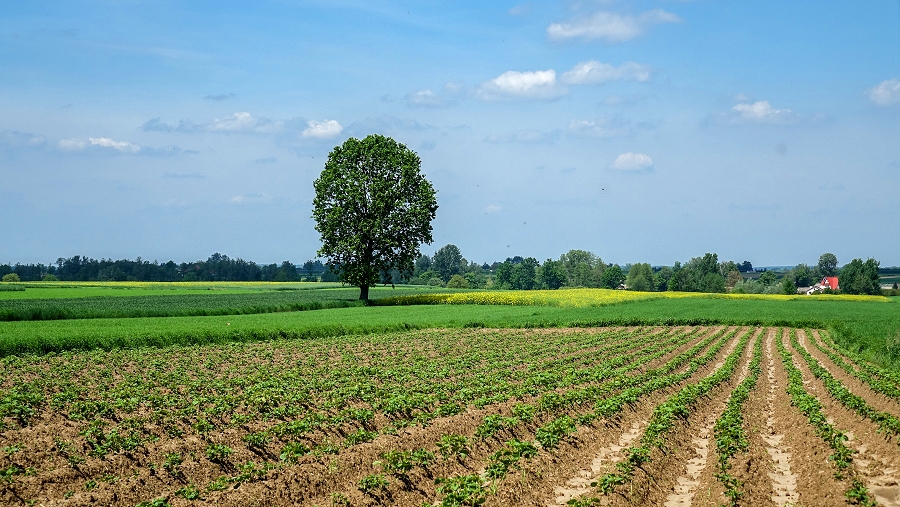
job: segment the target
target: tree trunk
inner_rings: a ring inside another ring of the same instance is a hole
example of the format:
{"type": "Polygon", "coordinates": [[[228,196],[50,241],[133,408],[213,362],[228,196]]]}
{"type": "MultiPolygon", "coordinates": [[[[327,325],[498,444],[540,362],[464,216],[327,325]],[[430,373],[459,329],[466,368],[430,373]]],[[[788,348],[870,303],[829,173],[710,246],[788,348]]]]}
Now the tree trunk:
{"type": "Polygon", "coordinates": [[[361,285],[360,288],[360,293],[359,300],[366,301],[368,301],[369,286],[367,285],[361,285]]]}

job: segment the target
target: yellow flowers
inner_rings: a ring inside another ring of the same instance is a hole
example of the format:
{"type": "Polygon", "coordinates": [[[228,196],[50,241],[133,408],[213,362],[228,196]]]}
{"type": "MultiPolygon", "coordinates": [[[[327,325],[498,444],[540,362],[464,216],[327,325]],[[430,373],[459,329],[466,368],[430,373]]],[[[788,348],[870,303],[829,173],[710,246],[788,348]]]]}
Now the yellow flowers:
{"type": "Polygon", "coordinates": [[[878,296],[834,295],[807,296],[803,295],[748,294],[691,293],[683,292],[638,292],[619,290],[582,288],[572,289],[521,291],[493,291],[411,295],[383,300],[387,304],[411,305],[420,304],[468,304],[491,305],[578,307],[596,307],[626,302],[663,298],[741,299],[786,301],[798,299],[811,300],[876,301],[890,302],[887,298],[878,296]]]}

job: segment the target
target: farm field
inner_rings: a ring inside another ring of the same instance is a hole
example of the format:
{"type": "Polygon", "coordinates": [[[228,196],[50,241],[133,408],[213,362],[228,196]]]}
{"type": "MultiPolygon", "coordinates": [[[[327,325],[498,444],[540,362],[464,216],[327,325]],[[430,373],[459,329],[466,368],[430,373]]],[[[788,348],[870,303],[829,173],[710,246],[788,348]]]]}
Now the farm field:
{"type": "Polygon", "coordinates": [[[872,364],[834,343],[826,330],[770,326],[679,325],[552,329],[435,329],[242,343],[195,344],[5,356],[0,367],[0,504],[67,505],[547,505],[799,505],[847,505],[849,501],[900,505],[900,375],[872,364]]]}
{"type": "MultiPolygon", "coordinates": [[[[350,307],[312,311],[189,317],[110,318],[0,322],[0,355],[103,348],[221,343],[237,341],[256,341],[280,338],[310,338],[431,328],[488,327],[500,328],[557,327],[592,327],[618,325],[731,325],[809,327],[827,329],[841,345],[881,365],[900,370],[900,307],[894,299],[877,297],[866,300],[810,299],[805,298],[779,299],[770,296],[751,299],[707,297],[701,294],[636,299],[610,304],[608,294],[619,299],[624,291],[605,291],[597,289],[582,289],[582,299],[596,299],[596,306],[576,306],[532,304],[441,304],[363,307],[351,299],[345,301],[350,307]]],[[[308,308],[327,307],[329,300],[313,298],[339,289],[288,292],[302,302],[307,297],[308,308]]],[[[397,294],[401,289],[379,288],[374,297],[397,294]]],[[[518,297],[522,292],[496,292],[499,297],[518,297]]],[[[181,310],[177,307],[161,307],[164,312],[174,313],[181,310]]],[[[213,293],[205,296],[217,301],[220,295],[213,293]]],[[[0,310],[9,302],[0,301],[0,310]]],[[[462,297],[479,293],[460,293],[462,297]]],[[[420,289],[428,298],[428,289],[420,289]]],[[[208,308],[213,304],[200,302],[208,308]]]]}
{"type": "MultiPolygon", "coordinates": [[[[53,284],[21,284],[26,290],[0,292],[0,321],[156,317],[251,314],[358,306],[364,304],[358,300],[358,289],[343,287],[339,284],[319,283],[260,283],[248,282],[190,283],[115,282],[111,283],[53,284]]],[[[379,287],[372,290],[371,298],[394,297],[433,292],[429,287],[404,286],[398,289],[379,287]]]]}

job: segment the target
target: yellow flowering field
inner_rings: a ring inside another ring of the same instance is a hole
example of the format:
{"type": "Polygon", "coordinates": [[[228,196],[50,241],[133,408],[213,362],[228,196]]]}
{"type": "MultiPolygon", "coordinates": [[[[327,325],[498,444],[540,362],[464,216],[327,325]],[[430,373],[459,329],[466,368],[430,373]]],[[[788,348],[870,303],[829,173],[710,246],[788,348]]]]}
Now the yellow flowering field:
{"type": "Polygon", "coordinates": [[[409,305],[428,304],[470,304],[491,305],[581,307],[596,307],[627,302],[661,298],[743,299],[748,300],[778,300],[782,301],[802,299],[807,300],[879,301],[890,302],[888,298],[879,296],[837,295],[819,295],[815,296],[795,295],[672,292],[639,292],[620,290],[585,288],[570,289],[519,291],[487,291],[432,294],[420,294],[384,299],[383,304],[409,305]]]}

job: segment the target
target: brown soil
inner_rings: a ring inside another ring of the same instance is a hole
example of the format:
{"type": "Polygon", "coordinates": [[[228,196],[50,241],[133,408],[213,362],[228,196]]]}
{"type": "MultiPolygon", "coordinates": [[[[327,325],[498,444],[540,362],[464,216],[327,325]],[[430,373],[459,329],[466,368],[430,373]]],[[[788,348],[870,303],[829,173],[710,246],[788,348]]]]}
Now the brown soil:
{"type": "MultiPolygon", "coordinates": [[[[136,450],[70,465],[59,448],[59,441],[78,443],[86,426],[47,409],[26,428],[8,427],[0,436],[0,471],[10,465],[33,469],[6,482],[0,477],[0,505],[58,505],[130,505],[164,496],[172,506],[319,505],[378,505],[419,506],[439,503],[434,479],[484,472],[491,454],[511,438],[534,442],[535,429],[550,420],[547,415],[502,431],[496,437],[473,442],[469,458],[438,459],[426,468],[415,467],[406,479],[387,476],[391,483],[384,491],[364,495],[357,486],[363,477],[384,472],[375,463],[388,450],[434,449],[439,436],[450,433],[472,436],[486,414],[510,415],[514,404],[535,401],[527,397],[432,420],[429,424],[402,428],[395,434],[380,434],[374,441],[345,448],[335,455],[303,456],[297,464],[273,469],[266,476],[216,492],[207,492],[204,487],[218,477],[238,475],[237,463],[278,461],[276,445],[254,454],[241,440],[241,436],[271,424],[262,420],[247,427],[223,427],[210,434],[210,440],[231,446],[235,451],[226,464],[214,465],[203,454],[208,441],[190,432],[181,438],[168,436],[160,422],[146,423],[160,439],[136,450]],[[183,454],[182,474],[174,477],[161,467],[166,453],[183,454]],[[186,501],[174,493],[192,482],[202,491],[202,500],[186,501]],[[22,443],[25,451],[12,452],[12,447],[22,443]]],[[[732,473],[743,482],[741,505],[845,506],[849,479],[837,480],[828,457],[832,452],[791,402],[785,372],[774,342],[776,329],[764,337],[762,374],[747,403],[744,417],[751,448],[732,460],[732,473]]],[[[601,496],[590,483],[622,459],[622,450],[638,441],[655,407],[678,389],[713,372],[737,343],[737,336],[685,383],[652,393],[616,418],[581,427],[554,451],[542,451],[494,483],[486,505],[559,506],[574,498],[601,496]]],[[[653,451],[652,461],[636,472],[631,485],[601,500],[606,505],[710,506],[727,503],[721,484],[715,477],[717,459],[712,429],[733,388],[746,376],[753,340],[749,341],[734,378],[713,390],[669,436],[669,452],[653,451]]],[[[855,470],[882,506],[900,506],[900,455],[896,442],[875,431],[877,427],[834,402],[795,352],[795,364],[801,368],[808,391],[819,398],[828,417],[851,437],[847,444],[859,452],[854,458],[855,470]]],[[[566,343],[554,359],[525,359],[534,366],[561,358],[577,370],[609,358],[602,352],[636,332],[662,341],[687,328],[617,328],[564,330],[473,330],[466,336],[454,335],[454,340],[467,340],[498,333],[541,339],[572,333],[626,333],[620,336],[591,343],[566,343]]],[[[399,347],[372,339],[363,339],[339,353],[331,346],[311,344],[310,349],[338,363],[354,356],[359,364],[378,365],[393,357],[414,361],[435,356],[436,350],[413,340],[399,347]]],[[[896,414],[900,404],[876,393],[838,367],[808,342],[805,347],[838,379],[877,409],[896,414]]],[[[291,349],[252,344],[254,351],[276,366],[310,360],[291,349]]],[[[702,328],[685,344],[641,369],[658,366],[717,330],[702,328]]],[[[349,425],[314,434],[313,439],[339,441],[355,426],[349,425]]],[[[372,426],[383,430],[390,422],[380,414],[372,426]]],[[[123,379],[136,372],[116,371],[113,378],[123,379]]],[[[811,339],[798,331],[801,344],[811,339]]],[[[586,405],[576,412],[586,413],[594,407],[586,405]]],[[[222,376],[231,365],[222,362],[222,376]]],[[[223,361],[221,353],[209,360],[223,361]]],[[[196,360],[208,359],[200,351],[196,360]]],[[[28,375],[42,374],[37,368],[28,375]]]]}

